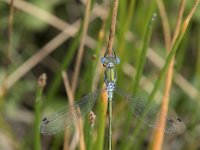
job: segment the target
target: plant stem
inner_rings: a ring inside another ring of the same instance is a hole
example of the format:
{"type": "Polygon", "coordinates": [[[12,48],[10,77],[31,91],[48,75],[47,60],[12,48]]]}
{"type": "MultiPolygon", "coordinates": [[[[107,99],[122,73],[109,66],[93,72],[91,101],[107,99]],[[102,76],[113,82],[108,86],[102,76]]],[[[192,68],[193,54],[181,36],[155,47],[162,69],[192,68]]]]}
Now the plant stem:
{"type": "MultiPolygon", "coordinates": [[[[113,52],[112,51],[114,38],[115,34],[116,22],[118,7],[118,0],[114,0],[113,8],[112,19],[110,31],[108,44],[107,45],[107,49],[105,53],[106,54],[107,52],[107,55],[112,55],[113,52]]],[[[112,99],[110,96],[108,99],[108,104],[109,120],[109,132],[108,130],[109,135],[108,148],[110,150],[112,149],[112,99]]]]}
{"type": "MultiPolygon", "coordinates": [[[[133,87],[133,93],[137,93],[138,88],[139,86],[139,82],[141,78],[143,69],[144,69],[144,66],[147,52],[151,37],[153,27],[153,23],[155,19],[156,15],[157,14],[153,14],[151,18],[150,18],[148,22],[148,26],[146,30],[143,44],[141,51],[141,52],[138,65],[137,68],[137,72],[134,80],[133,87]]],[[[129,131],[131,124],[132,119],[132,115],[130,113],[127,118],[128,118],[127,121],[127,126],[124,130],[124,131],[126,134],[127,135],[129,131]]],[[[126,142],[128,140],[124,140],[122,144],[122,147],[128,146],[126,142]]]]}
{"type": "Polygon", "coordinates": [[[91,5],[91,0],[87,0],[86,3],[86,7],[85,14],[83,22],[83,29],[82,36],[80,42],[80,44],[78,52],[76,61],[74,74],[72,80],[72,91],[74,95],[77,85],[78,81],[78,77],[80,72],[81,63],[83,58],[84,51],[84,47],[87,33],[89,24],[90,13],[91,5]]]}
{"type": "MultiPolygon", "coordinates": [[[[167,114],[168,110],[168,107],[170,98],[170,94],[172,83],[173,75],[174,71],[174,67],[175,55],[171,60],[171,61],[168,68],[166,75],[164,93],[163,91],[163,95],[160,112],[162,114],[167,114]]],[[[175,41],[178,35],[178,34],[182,20],[183,11],[185,6],[185,0],[182,0],[179,11],[179,15],[177,19],[177,23],[175,32],[174,34],[172,44],[169,39],[169,43],[166,43],[166,51],[168,52],[171,50],[171,46],[175,41]]],[[[152,143],[152,147],[151,145],[149,146],[151,149],[151,146],[153,150],[161,150],[163,145],[164,135],[165,134],[161,131],[163,130],[154,130],[152,143]]],[[[161,123],[158,125],[160,126],[164,125],[165,128],[166,120],[166,116],[161,116],[159,119],[161,123]]],[[[167,15],[164,21],[164,17],[162,23],[166,22],[168,22],[164,24],[169,24],[167,17],[167,15]]],[[[171,33],[167,33],[165,31],[165,38],[166,40],[167,34],[171,35],[169,34],[171,33]]],[[[164,6],[163,7],[164,13],[166,14],[164,6]]],[[[160,1],[161,3],[163,2],[161,1],[160,1]]],[[[167,31],[170,32],[170,31],[171,30],[167,31]]]]}
{"type": "Polygon", "coordinates": [[[44,86],[46,85],[46,81],[47,77],[46,74],[43,73],[43,75],[42,73],[38,79],[38,82],[36,95],[35,106],[35,123],[34,130],[35,128],[34,132],[35,136],[34,134],[34,150],[40,150],[41,148],[40,140],[41,142],[40,134],[40,130],[39,126],[41,117],[41,99],[43,91],[44,86]]]}
{"type": "Polygon", "coordinates": [[[153,23],[156,17],[156,14],[154,13],[149,21],[148,25],[144,39],[143,46],[141,50],[141,53],[139,62],[137,67],[137,71],[133,85],[134,85],[133,88],[133,93],[137,93],[138,88],[139,86],[139,82],[142,75],[142,72],[144,68],[146,56],[150,41],[153,27],[153,23]]]}
{"type": "MultiPolygon", "coordinates": [[[[85,150],[85,139],[83,129],[83,122],[81,118],[80,118],[75,125],[76,129],[77,132],[78,130],[78,136],[79,134],[78,139],[79,137],[80,150],[85,150]]],[[[62,71],[62,74],[63,78],[66,91],[67,94],[69,99],[69,103],[72,107],[74,104],[74,95],[70,86],[68,77],[66,72],[62,71]]],[[[67,146],[68,142],[67,144],[65,140],[64,144],[64,148],[67,149],[68,149],[67,146]]],[[[73,107],[72,112],[76,112],[76,111],[73,107]]],[[[80,111],[79,107],[77,110],[80,112],[80,111]]]]}
{"type": "Polygon", "coordinates": [[[114,0],[113,10],[112,19],[110,31],[108,45],[107,44],[107,49],[106,53],[108,53],[108,55],[111,55],[112,53],[113,44],[115,32],[116,25],[116,21],[118,8],[118,0],[114,0]]]}
{"type": "Polygon", "coordinates": [[[8,47],[6,53],[7,60],[9,60],[10,62],[11,56],[12,45],[13,31],[13,24],[14,12],[14,8],[13,3],[14,5],[14,0],[11,0],[10,3],[9,15],[8,20],[8,47]]]}
{"type": "MultiPolygon", "coordinates": [[[[98,119],[99,117],[98,121],[99,120],[97,124],[98,124],[97,133],[97,142],[95,146],[96,150],[103,150],[105,133],[105,132],[106,116],[108,104],[107,92],[106,91],[102,92],[101,96],[101,100],[99,102],[98,107],[99,105],[98,112],[98,119]]],[[[103,88],[105,88],[104,86],[103,88]]]]}
{"type": "Polygon", "coordinates": [[[109,97],[108,100],[108,106],[109,120],[109,131],[108,136],[109,134],[108,148],[110,150],[112,150],[112,98],[109,97]]]}

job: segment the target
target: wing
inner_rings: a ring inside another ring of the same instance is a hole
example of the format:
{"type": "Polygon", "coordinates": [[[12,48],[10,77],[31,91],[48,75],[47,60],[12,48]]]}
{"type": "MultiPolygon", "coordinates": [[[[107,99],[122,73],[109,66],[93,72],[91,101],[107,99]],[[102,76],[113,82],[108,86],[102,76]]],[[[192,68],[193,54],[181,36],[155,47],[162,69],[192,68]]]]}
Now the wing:
{"type": "Polygon", "coordinates": [[[185,125],[183,122],[175,113],[169,112],[166,114],[160,113],[160,105],[155,105],[155,103],[148,103],[149,101],[149,99],[145,97],[137,96],[130,95],[118,88],[115,88],[115,93],[119,94],[121,96],[126,99],[131,110],[135,116],[148,125],[153,128],[160,129],[166,132],[167,133],[183,132],[185,129],[185,125]],[[164,122],[160,119],[164,117],[166,117],[166,122],[165,124],[161,123],[164,122]]]}
{"type": "Polygon", "coordinates": [[[96,90],[94,92],[83,97],[79,100],[72,106],[67,106],[54,113],[49,115],[49,116],[43,118],[40,127],[40,132],[43,134],[48,134],[46,135],[54,134],[65,129],[67,127],[68,127],[78,120],[80,117],[84,117],[90,111],[94,105],[102,90],[96,90]]]}

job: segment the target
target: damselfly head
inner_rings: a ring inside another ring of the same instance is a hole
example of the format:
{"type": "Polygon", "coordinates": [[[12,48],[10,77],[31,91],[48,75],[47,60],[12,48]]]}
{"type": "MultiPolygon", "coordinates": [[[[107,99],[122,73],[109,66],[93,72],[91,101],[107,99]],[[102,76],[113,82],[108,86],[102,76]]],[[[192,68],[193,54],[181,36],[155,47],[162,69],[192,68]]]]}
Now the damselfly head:
{"type": "Polygon", "coordinates": [[[104,56],[104,57],[101,58],[101,63],[104,65],[102,66],[108,67],[112,67],[116,64],[119,64],[120,63],[120,59],[116,56],[114,49],[113,50],[111,54],[108,54],[107,50],[104,56]]]}
{"type": "Polygon", "coordinates": [[[112,67],[116,64],[119,64],[120,63],[120,59],[119,58],[115,56],[116,57],[110,56],[105,56],[101,58],[101,64],[102,62],[103,66],[108,67],[112,67]]]}

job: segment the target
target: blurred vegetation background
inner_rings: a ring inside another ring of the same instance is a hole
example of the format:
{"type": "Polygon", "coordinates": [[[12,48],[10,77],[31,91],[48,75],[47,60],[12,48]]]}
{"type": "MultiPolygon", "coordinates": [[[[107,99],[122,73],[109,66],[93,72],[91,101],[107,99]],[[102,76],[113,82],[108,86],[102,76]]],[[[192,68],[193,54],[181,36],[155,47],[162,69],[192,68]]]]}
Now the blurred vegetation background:
{"type": "MultiPolygon", "coordinates": [[[[49,113],[57,110],[68,103],[61,72],[63,70],[67,72],[71,84],[76,66],[77,55],[80,43],[82,33],[83,19],[85,14],[86,0],[31,0],[27,1],[17,0],[0,0],[0,54],[0,149],[5,150],[10,150],[14,149],[18,150],[41,149],[36,147],[35,132],[40,132],[36,130],[39,125],[35,118],[44,116],[49,113]],[[37,82],[38,78],[44,71],[47,75],[47,84],[44,89],[41,100],[41,106],[37,112],[36,96],[41,96],[42,92],[37,90],[37,82]]],[[[137,94],[150,94],[158,78],[160,71],[165,63],[168,54],[166,50],[167,46],[165,37],[167,32],[171,37],[175,30],[177,20],[181,17],[178,16],[180,5],[184,0],[169,0],[165,1],[157,0],[119,0],[119,5],[114,46],[116,53],[121,60],[120,64],[117,67],[118,78],[117,85],[129,93],[135,94],[133,91],[135,80],[136,67],[140,60],[144,37],[148,29],[148,22],[154,12],[158,13],[154,23],[150,42],[147,53],[144,60],[145,65],[142,74],[137,94]],[[163,22],[161,13],[163,9],[166,13],[168,22],[163,22]],[[164,32],[166,23],[169,24],[169,31],[164,32]]],[[[196,150],[200,149],[200,61],[200,9],[198,6],[189,23],[187,30],[177,49],[175,60],[173,81],[170,96],[169,108],[175,110],[185,123],[187,130],[182,134],[165,135],[164,142],[162,146],[164,150],[196,150]]],[[[113,1],[102,0],[92,1],[88,31],[85,40],[84,53],[82,57],[79,79],[77,87],[73,98],[78,99],[103,85],[103,73],[104,69],[100,63],[100,59],[104,54],[108,40],[111,18],[113,1]]],[[[152,141],[153,130],[145,125],[143,126],[139,135],[135,135],[134,132],[137,127],[137,119],[131,115],[124,100],[116,97],[114,102],[113,111],[113,149],[119,150],[130,149],[142,150],[147,149],[152,141]]],[[[103,118],[102,111],[106,111],[105,105],[101,105],[101,99],[93,109],[96,116],[95,124],[92,129],[88,122],[88,118],[84,118],[84,134],[86,149],[107,149],[107,120],[103,118]]],[[[73,143],[75,140],[74,149],[79,149],[79,143],[75,135],[77,135],[75,128],[72,127],[66,130],[68,132],[64,147],[63,133],[57,134],[53,136],[41,136],[41,141],[42,149],[58,150],[63,148],[68,149],[73,149],[73,143]]],[[[186,0],[183,15],[183,21],[194,6],[195,0],[186,0]]],[[[165,84],[165,77],[164,76],[154,99],[159,102],[161,101],[165,84]]]]}

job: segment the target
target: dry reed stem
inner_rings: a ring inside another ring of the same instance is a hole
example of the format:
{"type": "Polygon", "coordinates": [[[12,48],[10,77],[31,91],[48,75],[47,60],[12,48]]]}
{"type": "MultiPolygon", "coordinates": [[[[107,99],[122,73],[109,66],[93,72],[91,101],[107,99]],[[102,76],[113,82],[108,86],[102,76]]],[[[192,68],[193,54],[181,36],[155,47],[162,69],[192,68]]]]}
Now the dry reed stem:
{"type": "Polygon", "coordinates": [[[79,73],[80,73],[80,69],[83,56],[84,50],[85,41],[88,28],[89,22],[90,12],[91,4],[91,0],[87,0],[86,5],[85,15],[84,17],[83,24],[83,28],[80,44],[78,51],[77,57],[76,60],[75,69],[74,74],[72,80],[72,91],[74,94],[77,86],[79,73]]]}
{"type": "Polygon", "coordinates": [[[200,0],[195,0],[194,7],[193,5],[192,9],[184,21],[181,29],[180,34],[182,34],[182,36],[185,32],[191,19],[191,18],[193,15],[200,1],[200,0]]]}
{"type": "Polygon", "coordinates": [[[169,22],[165,8],[162,0],[156,0],[158,7],[162,22],[163,30],[164,34],[165,46],[168,51],[170,49],[171,39],[171,32],[169,24],[169,22]]]}
{"type": "Polygon", "coordinates": [[[114,38],[115,34],[116,22],[117,17],[118,5],[118,0],[114,0],[113,11],[111,25],[110,31],[108,45],[107,43],[107,48],[106,53],[107,51],[108,55],[112,55],[112,51],[114,38]]]}
{"type": "MultiPolygon", "coordinates": [[[[164,92],[162,100],[161,108],[160,113],[163,114],[167,114],[168,110],[168,106],[169,102],[170,92],[172,83],[173,73],[174,60],[175,56],[174,56],[171,61],[168,68],[166,75],[165,85],[164,92]]],[[[180,24],[182,21],[183,9],[184,11],[185,5],[185,0],[182,0],[179,11],[179,13],[177,21],[176,27],[173,38],[173,42],[171,43],[167,43],[169,44],[167,47],[170,48],[165,50],[169,52],[171,50],[174,43],[176,39],[178,34],[177,33],[179,32],[180,24]]],[[[153,130],[155,131],[154,134],[152,149],[155,150],[161,150],[164,138],[164,132],[161,130],[153,130]]],[[[159,119],[161,122],[160,126],[164,126],[165,128],[166,120],[166,116],[164,115],[159,119]]]]}
{"type": "Polygon", "coordinates": [[[8,20],[8,45],[7,49],[6,54],[7,59],[10,60],[11,58],[12,43],[12,39],[13,29],[13,24],[14,12],[14,8],[13,3],[14,5],[14,0],[11,0],[10,3],[9,7],[10,5],[8,20]]]}
{"type": "MultiPolygon", "coordinates": [[[[168,110],[169,99],[171,86],[172,84],[173,70],[174,62],[174,58],[173,58],[170,63],[169,66],[168,70],[166,74],[166,76],[164,92],[162,99],[162,101],[160,113],[163,114],[167,114],[168,110]]],[[[154,137],[152,141],[153,141],[153,150],[161,150],[163,142],[164,134],[163,130],[153,130],[155,131],[154,133],[154,137]]],[[[160,124],[157,126],[160,126],[164,128],[165,128],[166,121],[166,117],[167,116],[163,115],[161,116],[160,116],[159,120],[160,124]]]]}
{"type": "MultiPolygon", "coordinates": [[[[79,138],[78,136],[80,146],[80,150],[85,150],[85,143],[84,136],[83,127],[83,123],[82,118],[79,118],[76,124],[75,123],[76,131],[78,131],[78,132],[79,138]]],[[[70,87],[69,80],[67,75],[66,72],[62,71],[62,74],[63,78],[66,91],[67,94],[69,99],[69,103],[72,107],[74,104],[74,95],[71,88],[70,87]]],[[[67,150],[68,149],[67,146],[68,143],[65,143],[67,141],[64,141],[64,148],[66,148],[63,150],[67,150]]],[[[76,112],[76,110],[71,110],[74,112],[76,112]]],[[[78,110],[81,114],[80,109],[78,109],[78,110]]]]}
{"type": "MultiPolygon", "coordinates": [[[[62,71],[62,77],[64,82],[65,88],[69,102],[69,105],[73,105],[73,95],[70,89],[70,87],[68,79],[66,72],[62,71]]],[[[69,142],[68,144],[69,140],[68,142],[69,138],[68,140],[68,134],[69,134],[67,130],[68,129],[65,129],[64,134],[63,149],[64,150],[70,149],[69,148],[69,142]]],[[[77,130],[77,126],[75,123],[75,127],[77,130]]]]}
{"type": "Polygon", "coordinates": [[[171,46],[173,45],[177,38],[179,33],[182,21],[183,15],[184,10],[186,1],[185,0],[181,0],[180,9],[179,8],[178,18],[179,18],[176,23],[176,25],[175,32],[174,32],[172,41],[171,46]]]}
{"type": "MultiPolygon", "coordinates": [[[[170,93],[171,86],[172,82],[173,72],[174,60],[174,56],[170,63],[166,76],[165,87],[164,93],[162,101],[161,109],[161,113],[163,113],[167,114],[168,108],[168,104],[170,93]]],[[[164,134],[162,131],[156,131],[154,137],[153,150],[160,150],[162,147],[163,140],[164,134]]],[[[189,22],[195,11],[199,2],[199,0],[197,0],[194,5],[191,11],[183,23],[182,29],[180,33],[181,36],[183,36],[188,26],[189,22]]],[[[182,17],[179,17],[176,26],[176,30],[174,34],[173,41],[170,46],[170,49],[172,49],[172,47],[178,36],[178,34],[177,34],[180,28],[180,24],[182,17]]],[[[184,5],[185,7],[185,3],[183,0],[180,6],[179,12],[179,16],[181,16],[183,15],[184,5]]],[[[162,117],[161,119],[162,123],[160,124],[165,124],[166,120],[166,117],[162,117]]]]}

